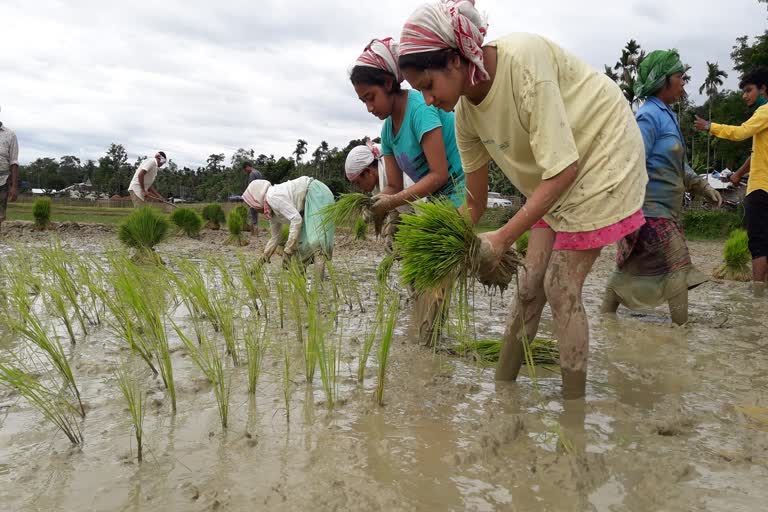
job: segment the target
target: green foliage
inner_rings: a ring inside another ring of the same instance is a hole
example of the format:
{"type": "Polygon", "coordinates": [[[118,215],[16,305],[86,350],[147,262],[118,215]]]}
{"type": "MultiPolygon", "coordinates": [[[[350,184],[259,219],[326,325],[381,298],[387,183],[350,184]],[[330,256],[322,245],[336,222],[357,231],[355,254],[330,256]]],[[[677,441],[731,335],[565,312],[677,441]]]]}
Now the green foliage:
{"type": "Polygon", "coordinates": [[[147,396],[146,391],[136,370],[126,361],[121,365],[116,367],[114,371],[114,376],[118,386],[126,402],[131,418],[137,443],[137,458],[138,462],[142,462],[143,458],[143,424],[146,411],[147,396]]]}
{"type": "Polygon", "coordinates": [[[694,239],[721,239],[727,237],[730,232],[742,226],[742,217],[735,213],[721,210],[704,210],[692,209],[684,212],[683,217],[683,227],[687,238],[694,239]]]}
{"type": "Polygon", "coordinates": [[[33,205],[32,210],[35,226],[37,229],[44,230],[50,225],[52,202],[50,198],[44,197],[36,200],[33,205]]]}
{"type": "Polygon", "coordinates": [[[210,229],[218,230],[225,221],[225,214],[220,204],[216,203],[212,203],[205,206],[202,211],[202,216],[206,223],[206,227],[210,229]]]}
{"type": "Polygon", "coordinates": [[[388,291],[389,296],[386,300],[385,312],[381,319],[384,323],[382,326],[382,335],[377,356],[378,362],[378,374],[376,394],[376,401],[380,406],[384,404],[384,391],[386,372],[388,365],[388,359],[394,332],[394,330],[400,306],[400,299],[399,292],[395,291],[388,291]]]}
{"type": "Polygon", "coordinates": [[[750,40],[748,36],[743,36],[736,39],[737,44],[734,45],[731,57],[734,63],[734,69],[741,75],[760,65],[768,65],[768,32],[763,33],[754,37],[754,41],[750,44],[750,40]]]}
{"type": "Polygon", "coordinates": [[[168,235],[170,224],[166,217],[160,214],[154,209],[150,207],[144,207],[134,211],[119,227],[118,234],[119,239],[125,246],[135,249],[140,252],[147,253],[153,251],[154,246],[163,241],[168,235]]]}
{"type": "Polygon", "coordinates": [[[527,254],[528,244],[530,235],[530,231],[526,231],[521,237],[517,239],[515,243],[515,247],[517,251],[521,256],[525,257],[527,254]]]}
{"type": "Polygon", "coordinates": [[[356,240],[367,240],[367,234],[368,226],[363,218],[358,218],[355,223],[353,230],[353,238],[356,240]]]}
{"type": "Polygon", "coordinates": [[[231,210],[227,219],[227,226],[230,234],[227,243],[229,244],[242,246],[248,244],[248,242],[243,235],[243,233],[247,226],[248,209],[243,205],[239,205],[231,210]]]}
{"type": "MultiPolygon", "coordinates": [[[[466,340],[454,347],[454,351],[459,354],[472,356],[475,360],[482,364],[494,364],[498,362],[502,344],[501,340],[483,339],[485,340],[466,340]]],[[[555,339],[536,338],[529,344],[530,358],[526,358],[525,363],[532,361],[534,365],[542,366],[559,364],[559,350],[555,339]]]]}
{"type": "Polygon", "coordinates": [[[751,260],[751,254],[748,248],[748,236],[746,230],[738,229],[732,232],[729,238],[724,245],[724,264],[715,271],[714,276],[719,279],[735,280],[740,281],[747,281],[751,279],[751,270],[749,264],[751,260]]]}
{"type": "Polygon", "coordinates": [[[203,220],[195,211],[190,208],[176,208],[170,216],[171,221],[189,237],[196,237],[199,233],[202,226],[203,220]]]}

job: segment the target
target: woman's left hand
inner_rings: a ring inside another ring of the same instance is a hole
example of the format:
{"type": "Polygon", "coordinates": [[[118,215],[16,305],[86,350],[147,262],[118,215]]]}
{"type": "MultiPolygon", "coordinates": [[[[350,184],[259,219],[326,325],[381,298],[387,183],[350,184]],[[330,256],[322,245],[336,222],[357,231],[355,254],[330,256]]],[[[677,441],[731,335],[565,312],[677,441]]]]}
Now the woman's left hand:
{"type": "Polygon", "coordinates": [[[710,122],[696,115],[694,125],[697,130],[702,131],[709,131],[710,127],[710,122]]]}
{"type": "Polygon", "coordinates": [[[498,230],[479,234],[478,237],[481,241],[481,245],[479,251],[478,263],[480,267],[488,271],[494,270],[501,260],[508,247],[505,243],[498,230]]]}

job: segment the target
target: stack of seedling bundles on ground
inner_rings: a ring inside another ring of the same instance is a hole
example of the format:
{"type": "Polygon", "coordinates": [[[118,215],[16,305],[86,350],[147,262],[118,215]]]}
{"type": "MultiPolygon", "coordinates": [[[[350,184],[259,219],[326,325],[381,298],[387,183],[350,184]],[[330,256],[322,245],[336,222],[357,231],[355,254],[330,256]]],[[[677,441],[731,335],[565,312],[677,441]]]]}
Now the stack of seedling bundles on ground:
{"type": "Polygon", "coordinates": [[[52,202],[50,198],[44,197],[36,200],[33,204],[32,212],[33,214],[35,229],[40,230],[48,229],[50,225],[52,202]]]}
{"type": "Polygon", "coordinates": [[[205,206],[202,211],[202,217],[206,222],[205,227],[208,229],[216,230],[220,229],[220,226],[226,222],[225,214],[220,204],[214,203],[205,206]]]}
{"type": "Polygon", "coordinates": [[[126,246],[135,250],[134,257],[135,261],[150,262],[160,262],[159,258],[154,251],[154,247],[168,236],[170,225],[166,217],[150,207],[143,207],[131,213],[125,221],[119,226],[118,235],[121,242],[126,246]]]}
{"type": "Polygon", "coordinates": [[[243,233],[247,228],[247,221],[248,211],[246,207],[242,205],[239,205],[231,210],[227,218],[227,225],[230,234],[226,242],[229,245],[244,246],[249,244],[243,233]]]}
{"type": "Polygon", "coordinates": [[[194,238],[198,236],[202,226],[203,220],[195,211],[190,208],[177,208],[172,212],[170,219],[186,236],[194,238]]]}

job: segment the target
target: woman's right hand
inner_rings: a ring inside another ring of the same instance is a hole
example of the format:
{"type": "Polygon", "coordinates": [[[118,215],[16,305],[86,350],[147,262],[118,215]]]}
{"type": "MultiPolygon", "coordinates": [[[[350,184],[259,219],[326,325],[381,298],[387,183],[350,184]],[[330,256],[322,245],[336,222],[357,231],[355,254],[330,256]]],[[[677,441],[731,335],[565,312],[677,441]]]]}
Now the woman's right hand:
{"type": "Polygon", "coordinates": [[[477,261],[478,269],[484,272],[492,272],[497,267],[508,247],[506,246],[502,237],[498,230],[490,232],[482,233],[477,236],[481,242],[477,261]]]}

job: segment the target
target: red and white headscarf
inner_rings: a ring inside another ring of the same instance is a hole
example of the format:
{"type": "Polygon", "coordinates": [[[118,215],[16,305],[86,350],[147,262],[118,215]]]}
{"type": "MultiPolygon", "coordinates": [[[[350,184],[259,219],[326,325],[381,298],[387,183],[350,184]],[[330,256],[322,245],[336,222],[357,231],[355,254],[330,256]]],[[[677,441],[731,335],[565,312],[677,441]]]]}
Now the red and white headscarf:
{"type": "Polygon", "coordinates": [[[400,40],[400,55],[422,53],[450,48],[455,49],[470,62],[470,79],[472,84],[491,78],[484,67],[482,45],[487,32],[488,23],[485,16],[475,9],[474,0],[439,0],[421,6],[410,16],[404,26],[400,40]]]}
{"type": "Polygon", "coordinates": [[[266,196],[267,192],[271,186],[270,182],[266,180],[253,180],[242,195],[242,197],[245,203],[252,208],[259,209],[263,209],[264,215],[267,219],[271,219],[271,209],[266,200],[266,196]]]}
{"type": "Polygon", "coordinates": [[[364,145],[360,145],[353,148],[347,156],[345,164],[345,173],[348,180],[353,182],[360,177],[364,170],[370,166],[376,160],[380,160],[381,156],[380,149],[369,140],[364,145]]]}
{"type": "Polygon", "coordinates": [[[391,38],[380,39],[373,39],[358,58],[354,65],[371,67],[384,70],[389,72],[396,77],[398,83],[402,82],[403,78],[398,65],[399,50],[399,46],[397,42],[391,38]]]}

